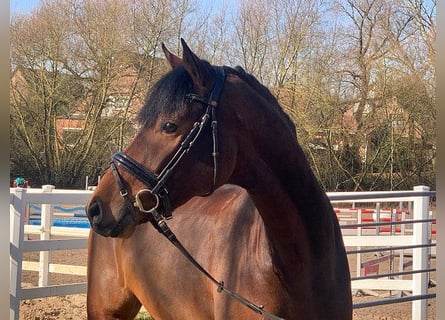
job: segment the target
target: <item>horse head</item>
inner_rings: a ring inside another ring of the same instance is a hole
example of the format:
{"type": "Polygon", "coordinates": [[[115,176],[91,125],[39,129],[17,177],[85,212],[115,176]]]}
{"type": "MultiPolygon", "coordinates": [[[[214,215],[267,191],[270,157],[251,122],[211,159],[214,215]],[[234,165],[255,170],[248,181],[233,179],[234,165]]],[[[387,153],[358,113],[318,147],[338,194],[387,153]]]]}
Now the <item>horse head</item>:
{"type": "Polygon", "coordinates": [[[151,221],[153,213],[169,218],[173,209],[185,202],[193,196],[208,195],[216,188],[228,181],[234,170],[237,148],[230,136],[234,130],[218,131],[218,122],[231,123],[233,116],[225,109],[229,95],[224,93],[226,84],[226,75],[223,67],[214,67],[208,62],[197,57],[182,39],[183,51],[182,59],[173,54],[163,45],[165,55],[172,69],[157,82],[147,96],[146,100],[137,117],[140,128],[134,139],[123,152],[113,155],[110,167],[105,173],[87,205],[87,212],[92,228],[99,233],[106,236],[119,236],[128,226],[151,221]]]}

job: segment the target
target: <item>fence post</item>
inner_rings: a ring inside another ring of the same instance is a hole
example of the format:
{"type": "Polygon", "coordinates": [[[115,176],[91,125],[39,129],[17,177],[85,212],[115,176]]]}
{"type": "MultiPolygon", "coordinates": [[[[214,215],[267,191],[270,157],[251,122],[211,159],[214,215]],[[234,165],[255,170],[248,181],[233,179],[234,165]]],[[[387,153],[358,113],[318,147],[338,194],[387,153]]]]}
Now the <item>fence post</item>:
{"type": "MultiPolygon", "coordinates": [[[[50,235],[52,222],[53,208],[53,204],[41,204],[41,229],[40,240],[50,240],[50,235]]],[[[39,280],[38,287],[44,287],[48,286],[49,270],[50,255],[50,251],[40,251],[39,266],[39,280]]],[[[41,190],[45,193],[51,193],[56,186],[50,185],[43,185],[41,190]]]]}
{"type": "MultiPolygon", "coordinates": [[[[429,219],[429,196],[418,196],[414,197],[413,214],[413,219],[429,219]]],[[[428,275],[425,271],[421,273],[416,273],[412,275],[413,285],[413,295],[422,295],[427,294],[428,286],[428,275]]],[[[423,248],[413,248],[413,270],[424,270],[428,268],[428,247],[423,248]]],[[[413,245],[422,244],[428,244],[428,223],[415,223],[413,226],[413,245]]],[[[427,319],[427,299],[421,299],[412,301],[412,320],[423,320],[427,319]]],[[[413,191],[429,191],[430,188],[426,186],[415,186],[413,191]]]]}
{"type": "Polygon", "coordinates": [[[19,313],[21,294],[22,262],[24,235],[24,215],[26,210],[27,202],[26,196],[27,192],[27,188],[16,188],[12,197],[12,201],[10,203],[10,319],[15,320],[19,320],[19,313]]]}

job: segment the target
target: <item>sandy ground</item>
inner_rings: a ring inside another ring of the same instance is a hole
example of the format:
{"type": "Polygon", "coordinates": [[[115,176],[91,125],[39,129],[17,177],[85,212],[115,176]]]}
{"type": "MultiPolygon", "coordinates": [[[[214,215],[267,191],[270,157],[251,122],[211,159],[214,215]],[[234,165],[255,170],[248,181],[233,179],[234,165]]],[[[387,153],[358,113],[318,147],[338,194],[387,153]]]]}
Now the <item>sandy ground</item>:
{"type": "MultiPolygon", "coordinates": [[[[20,315],[20,320],[53,320],[72,319],[81,320],[86,319],[86,294],[74,295],[25,300],[21,302],[20,315]]],[[[354,320],[407,320],[411,319],[411,302],[400,303],[367,308],[357,309],[354,310],[354,320]]],[[[59,251],[53,251],[51,259],[52,263],[60,263],[78,265],[86,265],[87,253],[86,248],[81,250],[59,251]]],[[[56,274],[50,274],[50,284],[70,283],[85,282],[87,277],[79,276],[71,276],[56,274]]],[[[38,276],[36,272],[24,271],[22,279],[23,287],[37,286],[38,281],[38,276]]],[[[383,299],[385,297],[377,297],[358,292],[354,297],[354,303],[383,299]]],[[[429,300],[428,314],[428,320],[435,319],[435,311],[436,299],[429,300]]],[[[26,260],[31,261],[38,261],[38,253],[26,253],[26,260]]],[[[355,259],[351,259],[350,263],[352,276],[355,276],[355,259]]],[[[380,272],[385,272],[389,267],[389,263],[382,263],[380,266],[380,272]]],[[[435,259],[431,258],[431,266],[435,267],[435,259]]],[[[429,292],[435,292],[435,287],[431,287],[429,292]]],[[[435,273],[431,273],[431,279],[435,279],[435,273]]],[[[393,265],[398,266],[397,259],[393,265]]],[[[377,292],[383,294],[388,292],[377,292]]]]}

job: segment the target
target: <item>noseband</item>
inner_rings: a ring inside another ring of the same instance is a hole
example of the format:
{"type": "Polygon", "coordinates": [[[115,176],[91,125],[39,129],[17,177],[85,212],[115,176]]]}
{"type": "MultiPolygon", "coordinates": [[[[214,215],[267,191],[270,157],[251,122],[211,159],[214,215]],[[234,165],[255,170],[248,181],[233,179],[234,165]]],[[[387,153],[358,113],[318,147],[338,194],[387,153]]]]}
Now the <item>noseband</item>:
{"type": "Polygon", "coordinates": [[[212,193],[215,187],[216,183],[218,164],[217,158],[218,154],[217,124],[216,113],[216,109],[223,87],[225,79],[225,73],[223,67],[214,67],[215,75],[215,83],[209,99],[196,94],[190,93],[184,96],[192,102],[196,101],[206,106],[206,110],[199,120],[195,122],[192,128],[175,153],[159,174],[152,173],[139,163],[123,152],[114,153],[110,166],[120,190],[120,194],[124,199],[129,210],[125,210],[125,212],[116,223],[119,224],[126,214],[131,213],[136,206],[142,213],[158,214],[158,208],[161,201],[163,205],[162,217],[166,219],[172,218],[172,211],[171,204],[165,184],[180,161],[190,150],[203,131],[211,117],[211,127],[213,146],[213,182],[209,191],[205,195],[212,193]],[[138,191],[135,197],[135,201],[131,202],[127,189],[124,184],[116,167],[124,169],[148,187],[138,191]],[[144,194],[155,197],[155,205],[151,208],[145,208],[140,197],[144,194]]]}

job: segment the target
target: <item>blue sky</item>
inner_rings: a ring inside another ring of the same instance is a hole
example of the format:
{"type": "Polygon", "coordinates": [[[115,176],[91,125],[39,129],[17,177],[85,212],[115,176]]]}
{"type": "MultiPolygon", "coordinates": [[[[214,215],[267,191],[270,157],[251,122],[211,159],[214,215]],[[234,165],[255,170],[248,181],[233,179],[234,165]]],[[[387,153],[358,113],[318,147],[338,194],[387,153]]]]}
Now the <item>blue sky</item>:
{"type": "MultiPolygon", "coordinates": [[[[22,13],[28,13],[30,12],[39,4],[40,0],[9,0],[10,2],[10,13],[15,13],[13,12],[22,13]]],[[[236,4],[238,0],[201,0],[203,3],[208,2],[210,6],[210,7],[215,8],[221,7],[222,6],[224,2],[231,4],[236,4]]]]}
{"type": "Polygon", "coordinates": [[[32,9],[36,7],[40,0],[10,0],[10,11],[11,13],[15,12],[26,13],[32,11],[32,9]]]}

